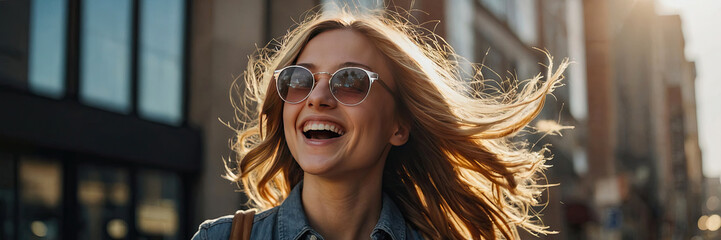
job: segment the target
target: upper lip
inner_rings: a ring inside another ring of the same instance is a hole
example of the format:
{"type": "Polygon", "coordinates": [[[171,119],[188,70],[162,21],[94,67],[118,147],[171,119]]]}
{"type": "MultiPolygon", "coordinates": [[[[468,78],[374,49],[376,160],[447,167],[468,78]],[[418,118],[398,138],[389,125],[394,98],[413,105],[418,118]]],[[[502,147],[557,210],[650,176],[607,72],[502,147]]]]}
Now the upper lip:
{"type": "Polygon", "coordinates": [[[347,132],[346,127],[345,125],[334,119],[330,117],[326,116],[320,116],[316,115],[314,116],[310,116],[301,118],[301,121],[298,122],[297,129],[303,132],[303,128],[307,121],[321,121],[330,122],[339,125],[343,130],[347,132]]]}

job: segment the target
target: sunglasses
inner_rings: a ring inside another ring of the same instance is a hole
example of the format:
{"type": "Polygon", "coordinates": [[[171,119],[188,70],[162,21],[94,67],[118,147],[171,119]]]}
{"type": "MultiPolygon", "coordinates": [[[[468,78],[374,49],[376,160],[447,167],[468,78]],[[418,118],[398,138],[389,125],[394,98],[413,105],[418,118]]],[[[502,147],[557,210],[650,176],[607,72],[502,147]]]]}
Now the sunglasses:
{"type": "Polygon", "coordinates": [[[331,74],[327,72],[321,72],[313,73],[308,69],[302,66],[295,65],[291,65],[275,71],[274,76],[276,80],[276,87],[279,95],[286,103],[296,104],[301,102],[308,98],[316,84],[315,75],[322,74],[327,74],[331,76],[329,79],[329,89],[333,97],[342,104],[348,106],[355,106],[363,102],[368,95],[372,84],[377,82],[390,93],[393,93],[387,85],[378,79],[378,74],[359,67],[344,67],[331,74]]]}

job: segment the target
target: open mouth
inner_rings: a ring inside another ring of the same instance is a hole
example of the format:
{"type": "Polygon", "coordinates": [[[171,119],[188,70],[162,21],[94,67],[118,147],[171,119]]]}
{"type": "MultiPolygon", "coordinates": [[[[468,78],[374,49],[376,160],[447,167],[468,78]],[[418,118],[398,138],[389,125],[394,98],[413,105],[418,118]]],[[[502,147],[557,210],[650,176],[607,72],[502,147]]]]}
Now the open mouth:
{"type": "Polygon", "coordinates": [[[345,130],[340,126],[336,124],[331,122],[319,121],[309,121],[304,124],[303,130],[303,134],[306,138],[311,139],[330,139],[339,137],[345,135],[345,130]]]}

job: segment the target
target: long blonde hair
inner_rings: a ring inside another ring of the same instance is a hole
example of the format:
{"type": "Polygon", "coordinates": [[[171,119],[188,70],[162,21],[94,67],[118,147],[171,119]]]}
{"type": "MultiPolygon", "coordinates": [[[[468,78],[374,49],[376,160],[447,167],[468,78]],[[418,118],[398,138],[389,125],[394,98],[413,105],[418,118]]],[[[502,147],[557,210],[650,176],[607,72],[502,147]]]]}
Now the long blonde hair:
{"type": "Polygon", "coordinates": [[[276,93],[272,74],[274,70],[293,63],[306,43],[321,32],[337,29],[351,29],[367,36],[392,63],[391,67],[397,87],[397,113],[410,127],[410,137],[405,145],[390,149],[383,174],[383,188],[400,208],[407,221],[427,238],[472,239],[518,238],[517,228],[521,227],[533,233],[550,233],[531,208],[539,204],[538,198],[546,186],[536,182],[546,167],[547,149],[533,150],[521,143],[509,139],[529,124],[541,111],[547,95],[559,86],[567,59],[554,71],[550,55],[548,72],[543,82],[540,74],[509,90],[490,94],[477,88],[484,80],[478,75],[461,73],[458,57],[441,38],[409,22],[399,14],[381,10],[360,13],[341,10],[332,13],[311,15],[290,32],[278,43],[261,49],[251,58],[244,76],[245,87],[244,91],[237,85],[233,91],[244,92],[240,101],[232,100],[241,125],[231,145],[238,157],[228,168],[227,179],[241,183],[254,208],[267,209],[280,205],[293,187],[302,180],[303,171],[295,161],[285,141],[282,118],[283,102],[276,93]]]}

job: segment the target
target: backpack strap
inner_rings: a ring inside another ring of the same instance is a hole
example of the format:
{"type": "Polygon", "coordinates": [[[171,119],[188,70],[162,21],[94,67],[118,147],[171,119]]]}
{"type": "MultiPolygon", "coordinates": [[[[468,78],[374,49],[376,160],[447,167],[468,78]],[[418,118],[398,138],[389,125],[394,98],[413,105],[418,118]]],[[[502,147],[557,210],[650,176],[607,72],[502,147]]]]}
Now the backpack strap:
{"type": "Polygon", "coordinates": [[[254,218],[256,211],[254,208],[249,210],[240,210],[236,211],[235,216],[234,214],[229,240],[249,240],[251,234],[254,218]]]}

